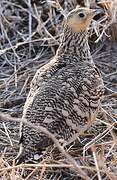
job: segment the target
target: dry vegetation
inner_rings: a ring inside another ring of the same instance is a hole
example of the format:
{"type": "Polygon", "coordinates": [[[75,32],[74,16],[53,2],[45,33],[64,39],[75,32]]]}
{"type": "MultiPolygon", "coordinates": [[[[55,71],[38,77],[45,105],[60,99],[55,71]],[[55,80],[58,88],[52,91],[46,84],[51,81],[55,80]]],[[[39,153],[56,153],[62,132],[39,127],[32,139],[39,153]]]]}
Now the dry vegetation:
{"type": "MultiPolygon", "coordinates": [[[[105,85],[105,92],[104,99],[102,103],[102,108],[95,122],[88,131],[83,134],[75,143],[64,149],[54,137],[41,127],[38,127],[51,137],[58,148],[52,147],[48,147],[44,156],[39,164],[22,164],[16,166],[13,160],[18,151],[19,127],[19,123],[22,113],[23,107],[30,85],[31,80],[38,68],[39,68],[50,60],[54,55],[59,44],[62,31],[61,26],[64,15],[71,9],[76,6],[77,1],[69,0],[50,0],[46,1],[42,0],[1,0],[0,3],[0,157],[0,180],[18,180],[22,179],[57,180],[73,180],[82,179],[117,180],[117,131],[116,127],[117,109],[117,58],[117,35],[116,12],[117,5],[115,0],[112,9],[107,10],[109,17],[104,20],[95,27],[95,21],[89,34],[90,38],[89,39],[91,48],[95,63],[101,70],[105,85]],[[6,116],[3,114],[8,114],[11,116],[6,116]]],[[[95,6],[94,0],[91,1],[91,6],[95,6]]],[[[103,4],[100,4],[106,9],[109,8],[103,4]]],[[[79,3],[83,4],[83,0],[78,0],[79,3]]],[[[34,126],[35,130],[40,130],[35,127],[34,126]]],[[[88,0],[86,4],[90,4],[88,0]]]]}

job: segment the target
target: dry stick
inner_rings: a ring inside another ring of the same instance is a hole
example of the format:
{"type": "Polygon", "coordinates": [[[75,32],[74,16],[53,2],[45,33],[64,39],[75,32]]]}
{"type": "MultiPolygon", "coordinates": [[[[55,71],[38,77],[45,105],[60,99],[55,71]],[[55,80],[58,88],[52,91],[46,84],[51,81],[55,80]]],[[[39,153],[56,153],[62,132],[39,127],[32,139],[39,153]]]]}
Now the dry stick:
{"type": "Polygon", "coordinates": [[[36,168],[34,169],[33,169],[31,173],[25,178],[25,180],[29,180],[30,177],[36,172],[37,168],[36,168]]]}
{"type": "MultiPolygon", "coordinates": [[[[20,69],[21,71],[21,68],[25,67],[31,63],[33,61],[33,62],[38,59],[39,61],[40,59],[43,55],[43,50],[32,60],[33,59],[29,59],[28,62],[24,63],[18,68],[16,72],[11,75],[6,82],[6,84],[8,84],[10,80],[14,77],[15,73],[17,73],[20,69]]],[[[0,89],[3,85],[2,83],[0,86],[0,89]]],[[[45,51],[44,50],[44,52],[45,52],[45,51]]]]}
{"type": "Polygon", "coordinates": [[[90,179],[85,172],[81,170],[81,169],[74,159],[68,154],[60,144],[59,142],[52,133],[51,133],[45,128],[39,125],[38,127],[32,124],[33,123],[26,122],[26,118],[25,120],[23,120],[19,118],[15,118],[11,117],[8,115],[6,115],[2,113],[0,113],[0,121],[5,121],[3,122],[8,121],[20,122],[19,123],[22,121],[25,125],[26,124],[32,128],[33,128],[37,131],[40,131],[47,135],[48,137],[52,139],[52,140],[55,144],[59,150],[69,161],[73,166],[73,167],[75,171],[76,172],[77,172],[79,176],[80,176],[84,179],[86,180],[90,180],[90,179]]]}
{"type": "Polygon", "coordinates": [[[6,53],[7,51],[12,50],[12,48],[15,50],[19,47],[26,44],[36,42],[40,42],[43,41],[41,42],[50,41],[54,40],[55,42],[54,41],[55,45],[59,45],[59,41],[57,40],[56,39],[60,36],[55,36],[55,38],[52,37],[54,36],[47,38],[49,37],[46,37],[38,39],[36,39],[32,40],[34,39],[30,39],[37,33],[35,32],[31,34],[31,38],[30,37],[29,35],[25,40],[26,41],[16,43],[15,45],[12,45],[12,47],[10,46],[1,50],[0,51],[0,55],[2,55],[6,53]]]}
{"type": "Polygon", "coordinates": [[[17,69],[16,65],[17,67],[17,63],[15,59],[14,71],[15,75],[15,87],[17,90],[18,82],[17,69]]]}
{"type": "Polygon", "coordinates": [[[116,144],[114,142],[109,150],[110,151],[106,154],[105,159],[106,160],[112,152],[112,151],[114,148],[116,144]]]}
{"type": "MultiPolygon", "coordinates": [[[[15,177],[16,171],[15,169],[12,169],[10,177],[11,177],[11,180],[16,180],[16,175],[15,177]]],[[[15,160],[13,160],[13,166],[15,166],[15,160]]]]}
{"type": "Polygon", "coordinates": [[[105,131],[98,135],[91,141],[86,144],[83,149],[83,155],[85,158],[85,152],[93,145],[98,141],[103,138],[110,132],[111,132],[111,130],[115,127],[113,126],[117,123],[113,123],[112,125],[108,126],[108,127],[105,131]]]}
{"type": "MultiPolygon", "coordinates": [[[[28,0],[28,4],[29,12],[29,40],[31,41],[32,27],[32,13],[31,0],[28,0]]],[[[31,57],[31,51],[32,47],[31,49],[31,43],[29,43],[29,57],[31,57]]]]}
{"type": "Polygon", "coordinates": [[[11,146],[13,147],[13,144],[9,134],[4,122],[3,121],[3,126],[6,134],[9,140],[11,146]]]}
{"type": "Polygon", "coordinates": [[[104,108],[101,108],[102,112],[112,119],[115,124],[117,123],[117,120],[110,115],[104,108]]]}
{"type": "Polygon", "coordinates": [[[43,165],[40,175],[39,180],[42,180],[45,170],[46,172],[46,167],[44,163],[44,167],[43,165]]]}
{"type": "Polygon", "coordinates": [[[89,8],[90,7],[90,3],[89,0],[85,0],[84,3],[85,1],[85,6],[89,8]]]}
{"type": "MultiPolygon", "coordinates": [[[[22,164],[8,167],[2,168],[0,170],[1,174],[0,172],[0,175],[4,173],[5,171],[9,171],[13,169],[22,168],[40,168],[44,167],[49,168],[73,168],[73,165],[71,164],[62,164],[64,163],[60,164],[44,164],[38,163],[40,164],[22,164]]],[[[96,171],[98,170],[94,167],[92,166],[88,167],[90,166],[78,166],[82,169],[84,169],[92,171],[96,171]]],[[[106,173],[105,172],[105,170],[101,169],[100,168],[100,172],[106,173]]]]}
{"type": "Polygon", "coordinates": [[[20,92],[19,93],[20,97],[21,96],[25,88],[26,87],[29,80],[29,76],[28,76],[25,81],[20,92]]]}
{"type": "Polygon", "coordinates": [[[95,164],[97,171],[98,180],[101,180],[100,170],[99,167],[96,155],[95,151],[95,147],[93,145],[92,150],[93,156],[95,164]]]}

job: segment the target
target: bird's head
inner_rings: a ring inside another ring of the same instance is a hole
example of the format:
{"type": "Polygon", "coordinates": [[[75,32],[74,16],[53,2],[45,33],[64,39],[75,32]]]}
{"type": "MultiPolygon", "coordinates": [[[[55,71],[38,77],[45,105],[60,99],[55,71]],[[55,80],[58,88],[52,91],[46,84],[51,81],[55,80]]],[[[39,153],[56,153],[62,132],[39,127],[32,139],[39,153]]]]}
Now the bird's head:
{"type": "Polygon", "coordinates": [[[84,31],[86,31],[88,28],[94,16],[102,12],[99,12],[103,10],[97,9],[91,9],[84,7],[80,7],[78,6],[70,12],[67,16],[65,22],[65,23],[67,26],[67,27],[71,28],[72,31],[78,33],[84,31]]]}

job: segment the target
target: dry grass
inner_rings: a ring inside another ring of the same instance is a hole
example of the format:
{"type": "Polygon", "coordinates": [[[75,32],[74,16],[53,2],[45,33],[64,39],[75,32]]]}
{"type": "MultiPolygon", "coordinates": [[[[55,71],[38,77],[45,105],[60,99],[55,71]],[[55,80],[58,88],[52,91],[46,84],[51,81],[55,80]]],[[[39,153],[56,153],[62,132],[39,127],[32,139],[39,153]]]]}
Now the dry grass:
{"type": "MultiPolygon", "coordinates": [[[[1,0],[0,3],[0,78],[0,112],[8,114],[16,118],[21,118],[24,103],[30,87],[31,80],[38,68],[49,61],[51,57],[53,57],[59,44],[62,31],[61,26],[63,18],[68,11],[74,7],[78,2],[74,0],[74,4],[68,4],[73,0],[55,0],[57,1],[48,0],[48,3],[44,3],[44,0],[26,0],[8,0],[1,0]]],[[[96,121],[87,132],[84,133],[80,138],[80,143],[78,140],[69,147],[63,152],[67,153],[78,166],[86,175],[90,179],[107,179],[112,180],[117,179],[117,130],[116,126],[117,112],[117,51],[117,35],[116,14],[117,4],[115,0],[112,9],[108,10],[108,7],[102,4],[110,16],[105,19],[96,26],[94,22],[89,34],[90,36],[90,44],[95,63],[99,67],[102,72],[106,90],[102,104],[102,108],[96,121]]],[[[0,117],[0,156],[1,154],[0,163],[0,179],[2,180],[39,179],[62,180],[71,179],[69,180],[79,179],[77,171],[74,171],[74,165],[64,153],[59,149],[60,153],[55,147],[48,147],[46,154],[40,163],[36,164],[23,164],[16,166],[13,160],[18,151],[19,127],[19,123],[16,121],[3,121],[0,117]]],[[[90,1],[85,1],[88,6],[90,1]]],[[[78,1],[82,4],[82,0],[78,1]]]]}

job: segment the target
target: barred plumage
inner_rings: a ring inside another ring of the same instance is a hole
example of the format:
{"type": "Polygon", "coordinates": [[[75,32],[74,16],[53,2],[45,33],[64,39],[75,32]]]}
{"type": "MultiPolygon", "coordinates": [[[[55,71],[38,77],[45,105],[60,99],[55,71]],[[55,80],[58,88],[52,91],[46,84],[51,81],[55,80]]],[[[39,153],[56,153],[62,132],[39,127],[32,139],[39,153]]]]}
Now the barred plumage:
{"type": "MultiPolygon", "coordinates": [[[[31,85],[30,91],[25,104],[22,118],[26,118],[30,122],[36,125],[36,126],[40,125],[47,128],[50,132],[54,134],[57,139],[63,139],[66,144],[72,141],[73,136],[77,133],[79,134],[86,130],[92,123],[95,119],[99,109],[100,105],[100,100],[103,93],[104,88],[102,79],[99,70],[95,67],[90,51],[88,43],[87,32],[87,28],[89,27],[91,20],[95,14],[94,10],[86,8],[81,8],[77,7],[73,10],[67,16],[63,34],[62,41],[58,50],[55,57],[47,64],[38,70],[33,79],[31,85]]],[[[23,124],[21,128],[20,151],[17,158],[20,160],[24,157],[34,155],[34,153],[53,143],[46,135],[41,132],[39,133],[35,132],[35,130],[23,124]]]]}

